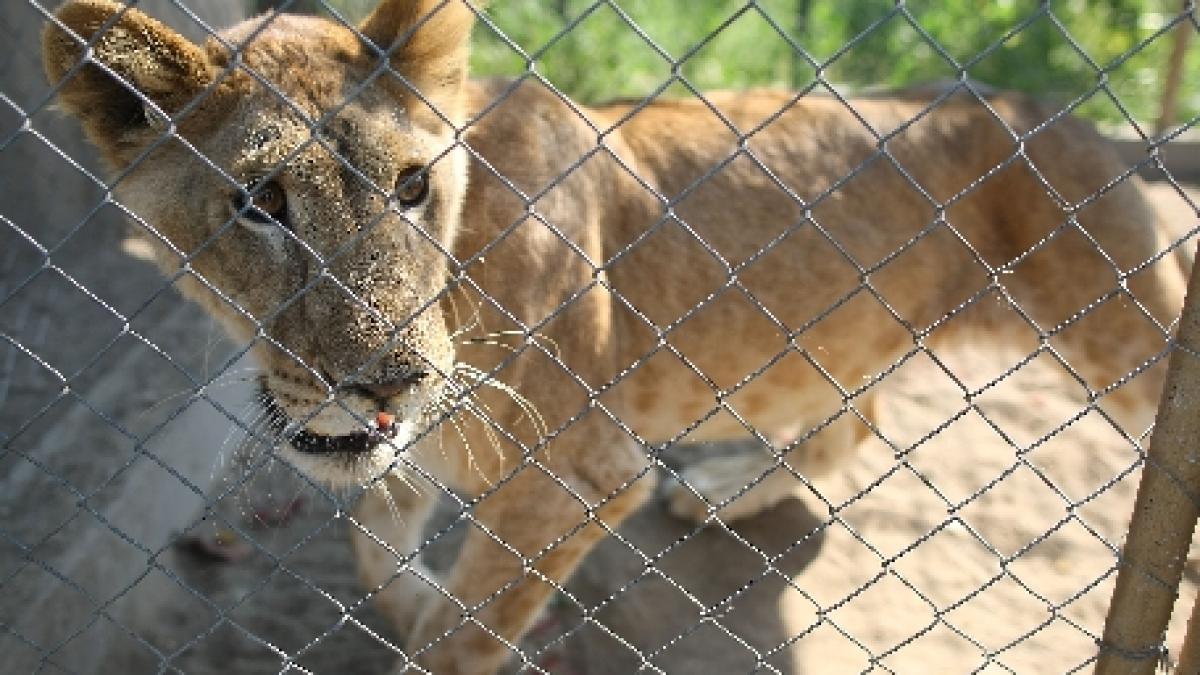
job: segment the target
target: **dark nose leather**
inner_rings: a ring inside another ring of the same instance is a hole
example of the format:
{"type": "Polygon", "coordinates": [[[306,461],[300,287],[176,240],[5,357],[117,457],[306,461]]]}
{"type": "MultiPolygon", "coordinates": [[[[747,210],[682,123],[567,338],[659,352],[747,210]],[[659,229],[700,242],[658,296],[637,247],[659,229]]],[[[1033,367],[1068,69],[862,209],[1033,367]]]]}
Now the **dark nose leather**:
{"type": "Polygon", "coordinates": [[[427,377],[428,373],[423,370],[412,370],[400,376],[387,381],[362,383],[356,384],[352,389],[365,396],[378,400],[386,400],[400,394],[414,386],[427,377]]]}

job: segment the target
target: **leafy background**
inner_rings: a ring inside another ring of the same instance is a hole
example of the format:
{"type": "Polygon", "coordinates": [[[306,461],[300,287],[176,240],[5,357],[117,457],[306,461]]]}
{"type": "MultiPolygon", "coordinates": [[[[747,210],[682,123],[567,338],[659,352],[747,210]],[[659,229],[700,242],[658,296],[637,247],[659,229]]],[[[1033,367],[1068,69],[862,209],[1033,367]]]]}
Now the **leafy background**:
{"type": "MultiPolygon", "coordinates": [[[[1138,121],[1150,125],[1158,116],[1171,40],[1170,26],[1181,14],[1180,0],[960,0],[954,1],[824,0],[495,0],[487,11],[488,24],[476,31],[473,65],[475,75],[515,75],[536,71],[577,101],[594,102],[615,98],[641,97],[665,87],[668,95],[687,95],[690,90],[763,86],[806,87],[819,78],[846,92],[958,79],[961,73],[994,87],[1022,90],[1065,103],[1082,99],[1077,112],[1121,133],[1133,133],[1114,98],[1138,121]],[[1114,96],[1096,88],[1102,80],[1114,96]]],[[[258,6],[289,5],[291,9],[335,13],[352,22],[362,17],[378,0],[257,0],[258,6]]],[[[1186,59],[1177,119],[1186,123],[1200,112],[1200,47],[1194,39],[1186,59]]]]}

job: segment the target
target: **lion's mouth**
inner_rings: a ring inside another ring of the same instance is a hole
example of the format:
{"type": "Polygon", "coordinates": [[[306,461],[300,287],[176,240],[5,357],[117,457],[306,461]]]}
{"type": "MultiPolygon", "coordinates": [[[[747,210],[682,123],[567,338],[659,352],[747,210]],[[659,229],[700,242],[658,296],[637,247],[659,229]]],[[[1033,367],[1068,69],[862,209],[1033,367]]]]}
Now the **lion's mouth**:
{"type": "MultiPolygon", "coordinates": [[[[371,421],[364,425],[363,430],[343,435],[329,435],[321,434],[299,426],[291,419],[264,384],[260,397],[267,411],[274,433],[282,440],[286,441],[299,452],[311,455],[359,455],[371,452],[384,443],[394,440],[398,434],[398,425],[394,423],[381,424],[376,421],[371,421]]],[[[381,415],[380,419],[390,418],[381,415]]]]}
{"type": "Polygon", "coordinates": [[[372,451],[382,443],[395,439],[397,435],[397,425],[391,425],[385,429],[376,427],[346,435],[334,436],[324,435],[303,429],[288,439],[293,448],[302,453],[317,455],[340,454],[360,454],[372,451]]]}

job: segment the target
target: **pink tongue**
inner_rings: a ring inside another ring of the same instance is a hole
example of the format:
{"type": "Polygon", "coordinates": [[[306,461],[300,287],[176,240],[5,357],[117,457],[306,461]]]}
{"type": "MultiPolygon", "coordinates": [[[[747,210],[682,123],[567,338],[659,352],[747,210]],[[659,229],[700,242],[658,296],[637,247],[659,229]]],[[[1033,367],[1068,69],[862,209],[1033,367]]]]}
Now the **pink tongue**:
{"type": "Polygon", "coordinates": [[[381,411],[376,414],[376,421],[377,425],[380,430],[388,430],[394,422],[394,415],[381,411]]]}

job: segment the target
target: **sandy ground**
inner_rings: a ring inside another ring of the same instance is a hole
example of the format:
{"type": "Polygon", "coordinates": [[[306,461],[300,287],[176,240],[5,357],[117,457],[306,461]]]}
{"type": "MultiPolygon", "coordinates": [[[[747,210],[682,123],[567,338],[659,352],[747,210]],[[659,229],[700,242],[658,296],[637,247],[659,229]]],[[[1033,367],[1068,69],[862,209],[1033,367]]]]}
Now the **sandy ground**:
{"type": "MultiPolygon", "coordinates": [[[[1103,622],[1139,473],[1137,451],[1096,414],[1083,415],[1041,444],[1036,441],[1077,416],[1084,403],[1057,368],[1038,359],[1006,379],[979,404],[987,418],[971,413],[945,425],[964,406],[960,391],[929,363],[912,362],[890,378],[879,408],[879,432],[901,448],[934,433],[901,459],[878,438],[867,442],[845,468],[765,513],[726,529],[696,527],[668,515],[661,500],[651,503],[594,552],[522,645],[531,660],[550,672],[572,675],[634,672],[643,667],[675,673],[748,673],[763,663],[785,673],[1062,673],[1088,669],[1103,622]]],[[[174,411],[208,404],[164,395],[187,390],[187,382],[161,360],[131,353],[128,360],[95,369],[98,383],[78,382],[86,401],[104,401],[108,390],[122,406],[83,412],[95,447],[123,448],[110,425],[94,419],[101,412],[138,435],[168,421],[114,476],[90,478],[96,459],[76,452],[38,461],[97,493],[83,502],[28,465],[52,444],[52,433],[85,427],[51,410],[25,431],[12,431],[16,453],[0,456],[6,481],[22,470],[41,479],[0,498],[5,530],[0,546],[0,622],[30,637],[38,630],[12,611],[66,585],[19,558],[10,542],[42,541],[32,555],[52,562],[82,536],[97,537],[68,576],[100,599],[62,619],[81,635],[50,656],[68,664],[68,647],[106,626],[111,629],[78,653],[105,653],[97,672],[276,673],[293,666],[315,673],[383,673],[394,661],[398,638],[367,602],[355,580],[344,518],[328,495],[283,466],[269,462],[243,476],[262,455],[228,459],[236,439],[227,439],[219,415],[194,422],[174,411]],[[99,576],[105,560],[89,560],[114,533],[97,518],[149,543],[148,520],[169,521],[173,535],[121,559],[122,572],[92,586],[83,571],[99,576]],[[164,468],[186,463],[182,473],[198,486],[212,481],[213,511],[198,512],[199,496],[178,488],[169,498],[135,487],[105,507],[106,486],[132,474],[179,488],[182,481],[164,468]],[[69,515],[56,531],[16,510],[39,500],[69,515]],[[194,546],[220,535],[228,561],[194,546]],[[94,620],[97,606],[110,611],[121,620],[94,620]],[[99,587],[123,599],[109,607],[99,587]]],[[[219,361],[213,330],[195,331],[198,313],[167,294],[146,306],[136,327],[157,343],[181,345],[176,362],[203,373],[219,361]]],[[[1010,367],[1020,355],[961,350],[944,356],[954,374],[976,386],[1010,367]]],[[[4,413],[22,421],[41,405],[29,377],[37,367],[19,362],[9,378],[30,391],[12,391],[4,413]]],[[[152,270],[131,267],[127,274],[82,276],[89,287],[116,284],[115,295],[151,288],[152,270]]],[[[236,373],[219,384],[229,413],[250,418],[245,373],[236,373]]],[[[1197,225],[1196,213],[1161,184],[1155,196],[1181,231],[1197,225]]],[[[452,528],[428,552],[433,567],[446,566],[460,532],[452,528]]],[[[36,649],[0,631],[0,642],[10,655],[36,649]]],[[[680,451],[668,459],[679,464],[726,448],[680,451]]],[[[1183,617],[1176,617],[1167,639],[1172,652],[1182,643],[1183,617]]],[[[1185,609],[1196,595],[1197,576],[1191,568],[1182,592],[1185,609]]],[[[37,348],[52,360],[55,341],[47,338],[37,348]]],[[[80,254],[77,274],[100,262],[80,254]]],[[[429,532],[452,525],[447,510],[429,532]]],[[[48,304],[72,302],[69,288],[48,304]]],[[[0,672],[28,672],[2,662],[0,672]]],[[[105,361],[125,356],[115,346],[105,361]]],[[[35,345],[37,322],[26,331],[35,345]]]]}

